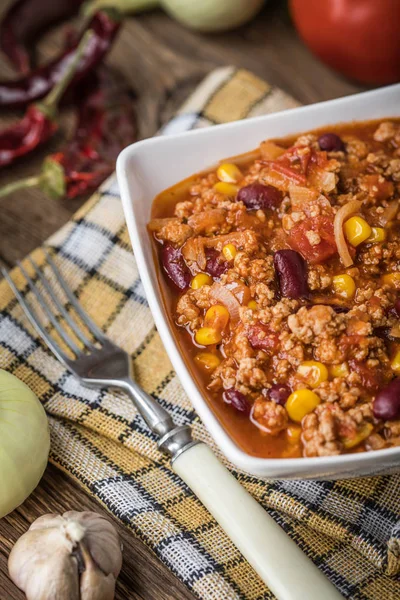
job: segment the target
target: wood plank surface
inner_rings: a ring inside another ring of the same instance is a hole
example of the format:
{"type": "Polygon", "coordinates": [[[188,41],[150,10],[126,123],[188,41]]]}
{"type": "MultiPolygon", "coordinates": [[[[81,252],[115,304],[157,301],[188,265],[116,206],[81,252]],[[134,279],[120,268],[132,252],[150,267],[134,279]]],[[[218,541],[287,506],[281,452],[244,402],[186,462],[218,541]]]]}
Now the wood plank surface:
{"type": "MultiPolygon", "coordinates": [[[[203,35],[185,29],[159,11],[127,19],[120,36],[107,61],[126,78],[137,94],[138,119],[141,137],[151,136],[174,112],[201,79],[216,66],[231,64],[247,68],[272,83],[279,86],[305,104],[341,96],[360,91],[361,87],[345,80],[326,68],[311,55],[298,38],[290,22],[285,4],[282,0],[269,0],[259,17],[250,24],[233,32],[215,35],[203,35]]],[[[68,220],[85,199],[57,202],[45,197],[42,193],[30,190],[0,200],[0,266],[11,266],[42,242],[68,220]]],[[[65,475],[50,466],[40,485],[24,505],[0,522],[0,600],[21,600],[24,596],[7,578],[7,557],[13,544],[35,518],[47,512],[71,510],[93,510],[104,513],[101,507],[65,475]]],[[[124,544],[124,565],[118,584],[116,600],[188,600],[194,598],[186,589],[131,532],[117,524],[124,544]]],[[[69,111],[62,119],[62,131],[46,149],[0,173],[0,186],[36,172],[44,156],[59,146],[61,139],[73,128],[74,117],[69,111]]],[[[57,53],[63,44],[62,28],[58,27],[45,35],[39,45],[38,60],[45,60],[57,53]]],[[[13,73],[4,56],[0,56],[0,78],[12,77],[13,73]]],[[[0,114],[0,128],[13,120],[18,113],[0,114]]],[[[0,8],[1,13],[10,2],[3,1],[0,8]]]]}

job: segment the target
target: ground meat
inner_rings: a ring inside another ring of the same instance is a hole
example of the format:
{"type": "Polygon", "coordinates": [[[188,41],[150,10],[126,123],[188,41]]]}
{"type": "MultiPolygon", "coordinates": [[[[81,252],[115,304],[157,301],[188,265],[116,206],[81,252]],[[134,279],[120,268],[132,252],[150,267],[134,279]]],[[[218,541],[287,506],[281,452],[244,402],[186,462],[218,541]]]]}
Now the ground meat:
{"type": "Polygon", "coordinates": [[[193,212],[194,204],[192,201],[188,200],[186,201],[180,202],[176,204],[174,213],[176,217],[180,218],[181,219],[188,219],[193,212]]]}
{"type": "Polygon", "coordinates": [[[335,378],[331,381],[325,381],[315,390],[323,402],[327,402],[332,403],[337,402],[341,408],[346,409],[354,407],[362,395],[362,389],[360,386],[361,381],[357,373],[352,372],[347,378],[339,377],[335,378]]]}
{"type": "Polygon", "coordinates": [[[158,219],[153,221],[153,231],[155,231],[159,240],[167,241],[180,246],[194,233],[190,226],[180,221],[180,219],[174,218],[167,218],[165,219],[158,219]]]}
{"type": "Polygon", "coordinates": [[[178,302],[176,310],[177,316],[177,323],[182,326],[188,326],[193,331],[200,327],[202,323],[202,310],[210,305],[209,296],[210,290],[210,286],[206,285],[196,291],[191,289],[182,295],[178,302]]]}
{"type": "Polygon", "coordinates": [[[390,160],[389,165],[385,171],[385,175],[392,178],[395,181],[400,181],[400,160],[398,157],[397,159],[390,160]]]}
{"type": "Polygon", "coordinates": [[[272,435],[276,435],[286,427],[288,422],[288,417],[286,409],[282,406],[272,401],[269,401],[261,396],[255,401],[252,414],[253,418],[260,427],[272,435]]]}
{"type": "Polygon", "coordinates": [[[332,277],[327,273],[325,268],[321,265],[313,265],[313,267],[308,270],[308,285],[311,290],[324,290],[328,288],[332,283],[332,277]]]}
{"type": "Polygon", "coordinates": [[[356,162],[366,157],[368,153],[368,145],[363,141],[359,139],[354,137],[346,136],[345,138],[347,155],[350,162],[356,162]]]}
{"type": "Polygon", "coordinates": [[[238,368],[236,377],[238,390],[245,394],[249,393],[252,390],[260,390],[268,385],[268,379],[265,371],[258,366],[258,362],[256,358],[244,358],[238,361],[238,368]]]}
{"type": "Polygon", "coordinates": [[[385,142],[394,137],[395,134],[398,129],[394,124],[394,123],[389,121],[385,121],[380,124],[375,132],[373,136],[374,140],[380,142],[385,142]]]}
{"type": "Polygon", "coordinates": [[[309,457],[316,456],[327,456],[340,454],[343,448],[342,444],[338,438],[338,429],[337,422],[334,412],[328,407],[317,412],[317,411],[305,416],[302,423],[303,432],[302,439],[304,446],[304,454],[309,457]]]}
{"type": "Polygon", "coordinates": [[[307,344],[319,345],[321,340],[338,336],[346,327],[346,317],[342,314],[336,314],[334,310],[329,306],[323,305],[316,305],[309,309],[305,307],[300,308],[296,314],[291,314],[288,319],[288,326],[296,338],[300,341],[307,344]]]}
{"type": "Polygon", "coordinates": [[[389,439],[392,438],[399,438],[400,436],[400,420],[396,420],[398,421],[387,421],[385,424],[386,434],[389,439]]]}
{"type": "Polygon", "coordinates": [[[218,391],[222,389],[230,389],[235,388],[236,384],[236,364],[234,359],[229,358],[222,361],[220,365],[214,371],[211,376],[211,382],[208,386],[210,390],[214,391],[218,391]]]}

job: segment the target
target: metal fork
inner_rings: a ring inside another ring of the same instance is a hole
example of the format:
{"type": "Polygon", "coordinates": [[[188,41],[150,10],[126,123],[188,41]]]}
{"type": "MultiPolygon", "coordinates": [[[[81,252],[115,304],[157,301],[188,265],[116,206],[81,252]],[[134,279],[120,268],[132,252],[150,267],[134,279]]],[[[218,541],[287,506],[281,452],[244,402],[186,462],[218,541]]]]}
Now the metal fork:
{"type": "Polygon", "coordinates": [[[68,356],[54,339],[46,330],[33,307],[26,300],[16,287],[6,270],[2,268],[2,273],[8,282],[30,321],[45,342],[61,363],[77,377],[83,385],[93,388],[116,388],[126,392],[152,432],[160,438],[158,444],[161,449],[174,457],[198,442],[192,440],[190,426],[176,426],[168,412],[137,385],[133,378],[132,365],[129,355],[107,338],[81,307],[77,299],[68,286],[55,263],[46,250],[47,261],[57,282],[75,311],[97,343],[90,341],[85,333],[71,317],[57,295],[49,280],[30,257],[29,260],[40,282],[51,300],[50,304],[19,261],[18,264],[37,302],[64,343],[75,357],[73,359],[68,356]],[[51,307],[52,303],[81,343],[81,348],[60,323],[51,307]]]}
{"type": "Polygon", "coordinates": [[[69,356],[49,333],[35,309],[19,291],[7,271],[2,268],[2,273],[14,292],[28,318],[43,340],[63,365],[75,375],[83,385],[94,388],[110,388],[119,389],[127,393],[150,429],[159,438],[157,446],[171,457],[173,469],[192,490],[214,517],[279,600],[299,600],[305,598],[309,600],[337,600],[343,597],[297,546],[219,461],[210,448],[201,442],[192,439],[190,426],[177,426],[167,411],[162,407],[134,381],[130,357],[126,352],[109,340],[83,310],[48,252],[46,252],[47,263],[58,285],[63,291],[71,306],[94,340],[89,339],[87,334],[70,315],[50,281],[33,260],[29,260],[45,293],[35,284],[20,262],[18,264],[38,304],[73,357],[69,356]],[[69,331],[61,324],[60,315],[68,326],[69,331]]]}

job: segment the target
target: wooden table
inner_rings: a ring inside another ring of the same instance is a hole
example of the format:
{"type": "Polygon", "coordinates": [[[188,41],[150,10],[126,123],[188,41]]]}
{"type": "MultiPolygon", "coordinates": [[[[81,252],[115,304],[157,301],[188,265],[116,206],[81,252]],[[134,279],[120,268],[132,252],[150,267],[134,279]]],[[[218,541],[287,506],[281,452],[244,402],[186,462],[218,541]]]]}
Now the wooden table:
{"type": "MultiPolygon", "coordinates": [[[[258,19],[251,24],[234,32],[210,36],[197,34],[183,28],[158,11],[127,20],[108,61],[124,75],[138,94],[138,114],[141,138],[151,136],[171,115],[201,79],[216,66],[233,64],[249,69],[270,82],[281,87],[305,104],[341,96],[362,90],[362,88],[343,79],[326,68],[312,56],[299,40],[290,22],[284,1],[270,0],[258,19]]],[[[84,200],[54,202],[35,190],[0,199],[0,265],[11,267],[15,261],[23,257],[67,221],[84,200]]],[[[7,557],[13,544],[35,518],[47,512],[60,512],[71,509],[104,512],[101,507],[66,476],[49,466],[40,485],[23,506],[0,522],[0,599],[5,600],[19,600],[25,597],[7,578],[7,557]]],[[[132,533],[117,524],[124,544],[124,564],[117,588],[116,599],[180,600],[194,598],[186,589],[132,533]]],[[[0,185],[35,172],[48,149],[0,173],[0,185]]],[[[39,47],[39,60],[56,53],[62,44],[63,38],[58,29],[46,35],[39,47]]],[[[0,56],[0,78],[12,76],[12,71],[4,57],[0,56]]],[[[66,115],[62,121],[66,132],[73,122],[72,115],[66,115]]],[[[12,114],[0,117],[2,125],[16,116],[12,114]]],[[[50,145],[50,149],[57,147],[60,138],[50,145]]]]}

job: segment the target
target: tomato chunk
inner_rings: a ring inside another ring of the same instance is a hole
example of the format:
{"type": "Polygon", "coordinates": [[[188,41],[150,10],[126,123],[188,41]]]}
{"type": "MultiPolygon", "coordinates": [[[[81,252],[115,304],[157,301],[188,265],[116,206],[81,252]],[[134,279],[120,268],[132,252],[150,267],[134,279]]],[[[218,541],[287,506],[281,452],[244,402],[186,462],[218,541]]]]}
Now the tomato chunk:
{"type": "Polygon", "coordinates": [[[297,250],[309,263],[313,264],[322,262],[334,255],[337,251],[336,243],[334,237],[333,221],[328,217],[322,216],[318,216],[308,218],[294,226],[289,233],[289,243],[293,249],[297,250]],[[307,232],[313,232],[319,236],[320,240],[313,240],[313,236],[307,232]]]}

